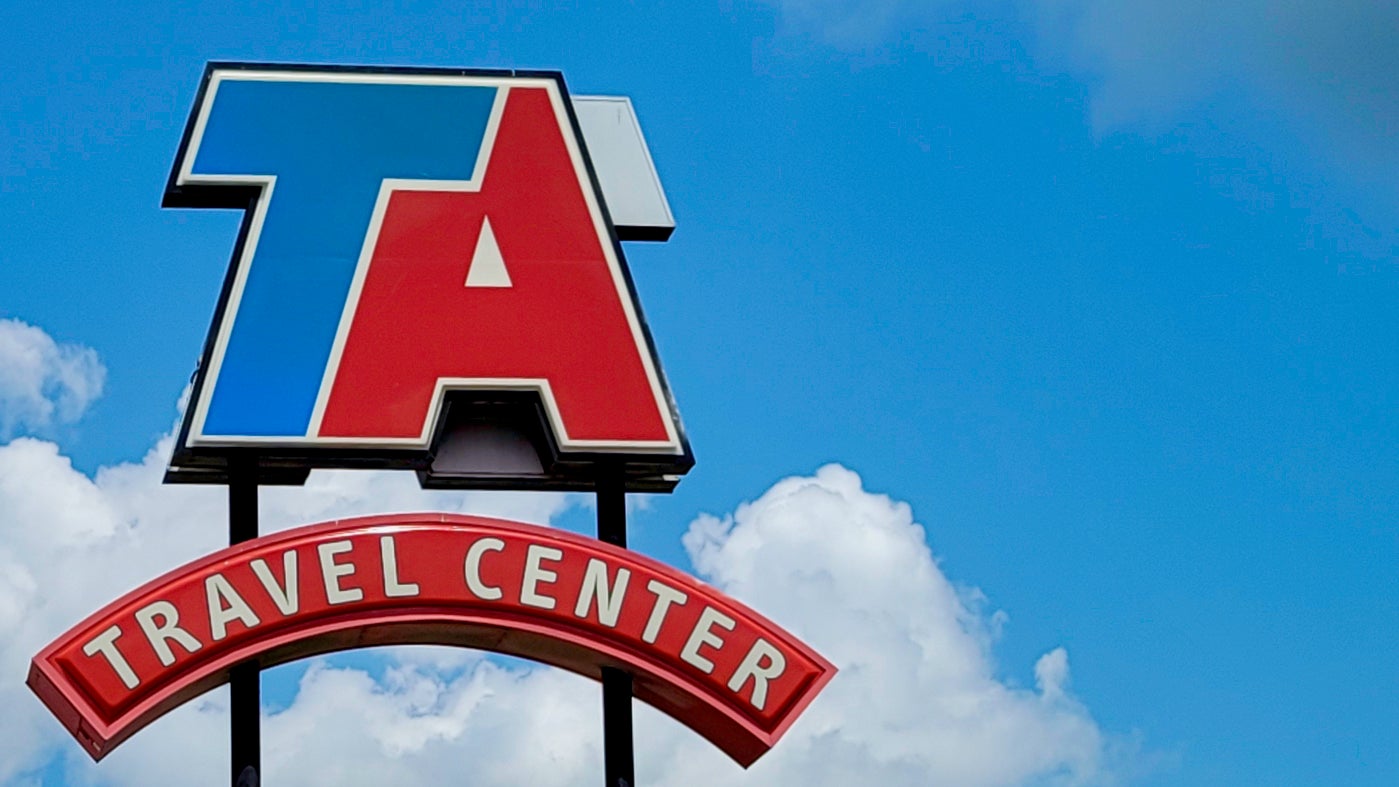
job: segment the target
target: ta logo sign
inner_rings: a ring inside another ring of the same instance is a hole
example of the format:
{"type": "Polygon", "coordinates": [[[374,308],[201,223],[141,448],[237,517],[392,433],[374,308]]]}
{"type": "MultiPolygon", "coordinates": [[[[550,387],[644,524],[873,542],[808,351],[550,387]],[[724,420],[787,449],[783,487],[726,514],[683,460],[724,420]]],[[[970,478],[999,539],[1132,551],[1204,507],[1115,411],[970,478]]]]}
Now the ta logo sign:
{"type": "Polygon", "coordinates": [[[207,70],[166,190],[165,206],[242,209],[244,219],[165,481],[227,484],[229,547],[148,582],[71,629],[32,660],[28,684],[95,760],[168,711],[227,681],[231,686],[231,778],[239,786],[260,779],[258,672],[285,661],[370,644],[432,644],[471,647],[531,658],[601,681],[607,784],[633,783],[631,700],[646,701],[704,736],[746,768],[771,748],[835,674],[835,666],[755,611],[692,578],[626,549],[626,493],[671,490],[694,463],[630,280],[618,239],[665,239],[674,224],[626,98],[570,98],[558,73],[212,64],[207,70]],[[300,484],[312,468],[412,468],[429,487],[589,490],[597,495],[598,539],[507,521],[438,513],[394,514],[258,535],[258,489],[262,484],[300,484]]]}
{"type": "Polygon", "coordinates": [[[167,189],[166,206],[243,208],[247,213],[171,467],[173,476],[217,473],[238,455],[256,455],[265,467],[414,467],[431,477],[453,406],[459,433],[510,433],[486,450],[492,478],[474,485],[503,485],[513,473],[529,487],[570,487],[569,476],[606,464],[645,484],[664,487],[693,463],[562,80],[559,74],[404,70],[321,70],[211,65],[167,189]],[[524,442],[535,449],[537,466],[501,471],[501,458],[524,442]]]}

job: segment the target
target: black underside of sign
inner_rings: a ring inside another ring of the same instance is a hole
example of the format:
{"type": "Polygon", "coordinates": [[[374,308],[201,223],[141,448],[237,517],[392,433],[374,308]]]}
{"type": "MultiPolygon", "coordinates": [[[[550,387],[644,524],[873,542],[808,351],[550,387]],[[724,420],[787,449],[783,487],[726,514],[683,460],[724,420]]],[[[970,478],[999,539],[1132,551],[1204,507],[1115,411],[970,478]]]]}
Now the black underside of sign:
{"type": "Polygon", "coordinates": [[[695,462],[688,448],[683,455],[615,454],[559,451],[537,393],[526,392],[459,392],[448,395],[430,450],[389,452],[382,449],[307,450],[263,448],[176,449],[164,479],[167,484],[227,484],[229,463],[245,465],[256,470],[259,485],[302,485],[311,468],[399,469],[416,471],[424,488],[553,491],[592,491],[600,475],[621,476],[627,492],[670,492],[695,462]]]}

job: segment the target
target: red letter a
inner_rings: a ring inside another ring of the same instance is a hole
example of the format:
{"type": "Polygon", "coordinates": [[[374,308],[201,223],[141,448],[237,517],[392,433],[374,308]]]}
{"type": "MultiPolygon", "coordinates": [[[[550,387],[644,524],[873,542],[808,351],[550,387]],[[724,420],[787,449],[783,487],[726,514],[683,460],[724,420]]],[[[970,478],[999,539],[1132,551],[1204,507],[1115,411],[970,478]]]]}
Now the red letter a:
{"type": "Polygon", "coordinates": [[[560,100],[545,88],[510,88],[479,192],[400,190],[391,194],[329,388],[319,426],[319,437],[362,438],[368,443],[426,444],[441,391],[450,389],[539,390],[561,447],[566,450],[613,449],[669,450],[678,447],[678,438],[640,322],[560,100]]]}

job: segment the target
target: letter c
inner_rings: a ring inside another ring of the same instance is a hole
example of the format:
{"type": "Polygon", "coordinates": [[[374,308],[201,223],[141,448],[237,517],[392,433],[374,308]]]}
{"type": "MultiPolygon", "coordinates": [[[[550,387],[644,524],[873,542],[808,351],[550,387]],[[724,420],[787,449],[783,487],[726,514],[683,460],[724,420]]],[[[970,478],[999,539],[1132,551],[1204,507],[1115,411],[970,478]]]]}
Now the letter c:
{"type": "Polygon", "coordinates": [[[465,580],[468,587],[473,594],[483,600],[499,600],[504,595],[499,587],[485,585],[480,578],[480,564],[483,554],[488,551],[497,552],[503,551],[505,547],[505,542],[497,538],[488,537],[476,540],[468,551],[465,560],[465,580]]]}

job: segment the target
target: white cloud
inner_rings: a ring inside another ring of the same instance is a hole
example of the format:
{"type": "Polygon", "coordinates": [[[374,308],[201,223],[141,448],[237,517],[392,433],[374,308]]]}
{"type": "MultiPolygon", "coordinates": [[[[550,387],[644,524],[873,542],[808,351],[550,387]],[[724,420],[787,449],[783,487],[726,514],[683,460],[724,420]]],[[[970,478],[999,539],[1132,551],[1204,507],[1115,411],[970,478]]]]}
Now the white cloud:
{"type": "MultiPolygon", "coordinates": [[[[11,676],[0,685],[0,764],[0,785],[10,785],[43,766],[57,752],[75,752],[75,745],[15,676],[26,675],[29,659],[46,643],[106,602],[173,567],[226,545],[226,497],[222,488],[160,484],[172,441],[168,435],[142,461],[103,468],[92,479],[74,469],[53,443],[25,437],[0,446],[0,674],[11,676]]],[[[419,489],[412,473],[346,472],[314,473],[304,488],[264,488],[260,504],[264,532],[357,514],[423,510],[467,511],[545,524],[574,500],[561,494],[427,492],[419,489]]],[[[149,735],[153,746],[202,759],[219,756],[221,736],[170,746],[189,730],[207,728],[209,711],[182,709],[183,723],[149,735]]],[[[157,757],[143,758],[141,767],[158,767],[157,757]]],[[[136,779],[145,783],[178,783],[182,780],[136,779]]]]}
{"type": "MultiPolygon", "coordinates": [[[[994,675],[990,650],[1004,615],[983,615],[984,598],[974,590],[960,592],[939,569],[908,506],[865,490],[855,473],[831,464],[810,477],[788,478],[726,517],[698,516],[682,538],[697,574],[785,625],[837,664],[841,672],[776,749],[746,773],[698,736],[647,707],[637,710],[638,782],[659,787],[691,787],[699,773],[708,785],[956,785],[1094,784],[1112,781],[1112,743],[1069,691],[1068,654],[1058,648],[1035,664],[1036,689],[1016,688],[994,675]]],[[[133,738],[100,765],[92,765],[18,679],[38,649],[88,613],[139,583],[225,545],[226,501],[222,488],[161,485],[172,438],[167,436],[140,461],[103,468],[92,479],[76,470],[55,444],[25,436],[0,446],[0,674],[12,676],[0,688],[0,785],[32,784],[38,773],[61,762],[68,780],[98,785],[225,784],[228,703],[222,690],[185,705],[133,738]]],[[[380,677],[318,660],[303,676],[294,700],[263,723],[266,784],[371,785],[469,780],[472,784],[547,787],[595,783],[601,768],[599,688],[561,671],[440,648],[389,649],[380,677]]],[[[580,498],[554,494],[425,492],[411,473],[363,472],[315,473],[305,487],[262,490],[263,532],[355,514],[419,510],[465,511],[545,523],[580,498]]],[[[0,416],[9,417],[29,403],[0,400],[0,416]]],[[[94,355],[81,352],[90,368],[101,368],[94,355]]]]}
{"type": "Polygon", "coordinates": [[[20,429],[42,430],[58,422],[72,422],[81,416],[91,402],[101,395],[107,372],[92,348],[74,344],[59,344],[43,330],[15,319],[0,319],[0,437],[8,437],[20,429]]]}
{"type": "Polygon", "coordinates": [[[1015,785],[1040,780],[1068,784],[1094,783],[1108,779],[1104,737],[1085,709],[1066,692],[1068,666],[1062,650],[1046,655],[1037,669],[1039,692],[1013,688],[994,677],[990,650],[993,624],[942,574],[908,505],[865,491],[857,474],[832,464],[811,477],[785,479],[728,518],[699,517],[685,536],[685,545],[701,575],[795,630],[843,670],[785,744],[754,768],[757,784],[900,784],[1015,785]]]}
{"type": "MultiPolygon", "coordinates": [[[[709,785],[956,785],[1095,784],[1112,781],[1111,742],[1070,692],[1067,655],[1054,649],[1035,664],[1036,689],[1016,688],[994,676],[991,657],[995,620],[982,615],[977,597],[960,592],[940,571],[908,506],[864,490],[857,475],[832,464],[811,477],[789,478],[727,517],[699,516],[683,539],[698,574],[795,631],[843,670],[778,747],[746,773],[689,730],[645,707],[637,710],[638,783],[660,787],[691,787],[698,772],[709,785]]],[[[601,768],[599,689],[590,682],[556,670],[490,661],[472,653],[445,659],[439,649],[393,649],[383,679],[321,661],[304,675],[294,702],[264,721],[264,761],[267,784],[366,785],[460,781],[481,785],[578,785],[595,783],[601,768]]],[[[49,541],[37,533],[7,547],[26,577],[81,576],[52,594],[43,580],[17,581],[22,632],[0,630],[8,675],[46,638],[132,583],[220,544],[222,497],[215,491],[158,487],[159,449],[142,463],[104,470],[88,488],[104,505],[83,504],[100,525],[49,541]]],[[[0,757],[0,784],[62,750],[77,781],[116,785],[167,783],[219,785],[226,779],[226,704],[221,691],[175,712],[132,739],[99,766],[90,766],[32,699],[12,696],[13,686],[0,688],[0,700],[23,711],[0,722],[0,757]]],[[[310,521],[354,510],[426,507],[409,476],[401,490],[386,474],[359,473],[263,501],[278,521],[310,521]]],[[[0,511],[8,511],[23,488],[39,500],[55,482],[81,490],[84,481],[44,443],[17,440],[0,453],[28,452],[31,482],[0,492],[0,511]]],[[[484,499],[433,499],[434,507],[479,508],[484,499]]],[[[557,502],[525,513],[551,515],[563,503],[557,502]]],[[[509,505],[496,503],[494,513],[509,515],[509,505]]],[[[15,617],[0,610],[0,625],[15,617]]]]}

